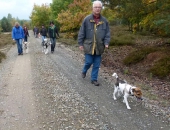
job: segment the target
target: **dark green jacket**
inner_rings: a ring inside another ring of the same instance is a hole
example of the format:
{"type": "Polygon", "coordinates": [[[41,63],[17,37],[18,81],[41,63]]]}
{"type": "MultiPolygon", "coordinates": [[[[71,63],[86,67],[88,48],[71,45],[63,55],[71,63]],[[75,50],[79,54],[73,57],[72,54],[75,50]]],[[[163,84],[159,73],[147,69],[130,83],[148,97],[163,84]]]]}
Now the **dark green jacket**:
{"type": "Polygon", "coordinates": [[[50,26],[48,30],[48,34],[50,38],[56,38],[56,34],[57,34],[59,38],[59,34],[57,29],[55,25],[52,27],[50,26]]]}
{"type": "Polygon", "coordinates": [[[84,50],[85,54],[94,54],[95,51],[96,55],[100,55],[104,52],[105,46],[105,45],[109,45],[110,39],[110,31],[108,21],[102,16],[100,16],[100,19],[98,24],[95,23],[93,16],[93,14],[86,16],[82,23],[82,27],[81,25],[78,36],[78,43],[79,45],[84,47],[84,50]]]}

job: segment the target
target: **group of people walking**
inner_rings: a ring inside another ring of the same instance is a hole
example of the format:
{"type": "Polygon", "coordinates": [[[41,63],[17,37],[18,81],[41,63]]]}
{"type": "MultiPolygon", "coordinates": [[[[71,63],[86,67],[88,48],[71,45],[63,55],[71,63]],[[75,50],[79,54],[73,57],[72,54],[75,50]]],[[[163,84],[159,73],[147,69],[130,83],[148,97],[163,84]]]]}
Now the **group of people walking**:
{"type": "MultiPolygon", "coordinates": [[[[51,42],[51,53],[53,53],[55,48],[56,43],[56,39],[58,35],[59,38],[59,35],[57,27],[55,26],[53,21],[50,22],[50,27],[48,28],[48,32],[47,30],[44,26],[43,24],[42,27],[40,31],[39,30],[37,27],[34,27],[33,31],[34,33],[35,38],[36,38],[41,35],[42,40],[42,44],[41,44],[43,47],[44,39],[47,38],[47,34],[48,34],[51,42]],[[57,34],[57,36],[55,35],[57,34]]],[[[18,51],[18,55],[23,55],[22,42],[27,42],[28,40],[29,34],[28,30],[26,26],[25,25],[23,29],[22,26],[20,26],[18,22],[16,22],[14,27],[12,29],[12,39],[16,41],[18,51]]]]}
{"type": "MultiPolygon", "coordinates": [[[[48,29],[48,35],[50,39],[51,45],[51,53],[53,53],[56,45],[56,39],[58,35],[59,38],[59,35],[57,27],[55,26],[53,21],[50,22],[50,27],[48,29]],[[57,36],[56,35],[57,33],[57,36]]],[[[44,39],[48,38],[47,37],[47,31],[45,27],[44,26],[43,24],[39,34],[41,35],[42,41],[42,45],[43,47],[44,39]]]]}
{"type": "MultiPolygon", "coordinates": [[[[99,86],[98,79],[98,75],[101,62],[101,56],[103,53],[105,49],[109,47],[110,37],[110,31],[108,22],[106,18],[101,15],[102,6],[102,2],[97,0],[93,2],[93,7],[92,14],[89,15],[85,17],[80,28],[78,36],[78,41],[79,47],[81,51],[84,51],[85,56],[85,60],[83,68],[81,72],[82,79],[83,78],[85,78],[88,70],[92,65],[91,78],[91,83],[95,85],[95,86],[99,86]]],[[[46,29],[43,24],[40,33],[37,27],[33,29],[35,37],[37,37],[39,33],[40,34],[42,38],[42,44],[47,36],[47,32],[51,42],[51,53],[53,53],[55,48],[56,42],[56,34],[59,36],[58,30],[57,29],[53,22],[50,22],[50,26],[48,29],[48,33],[46,29]]],[[[22,40],[24,37],[24,41],[27,41],[27,36],[29,36],[27,29],[24,26],[24,31],[22,28],[17,22],[14,26],[12,32],[12,38],[16,40],[17,45],[18,49],[18,55],[23,54],[22,51],[22,40]]]]}

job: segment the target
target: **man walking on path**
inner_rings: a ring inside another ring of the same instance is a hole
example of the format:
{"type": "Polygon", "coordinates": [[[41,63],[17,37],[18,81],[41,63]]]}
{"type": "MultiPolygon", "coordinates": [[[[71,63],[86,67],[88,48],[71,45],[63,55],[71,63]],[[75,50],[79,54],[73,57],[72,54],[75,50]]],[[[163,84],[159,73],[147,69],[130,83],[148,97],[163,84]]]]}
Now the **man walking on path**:
{"type": "Polygon", "coordinates": [[[18,55],[23,55],[22,42],[24,38],[24,33],[23,28],[18,24],[20,23],[16,22],[15,25],[12,30],[12,39],[16,41],[17,45],[18,53],[18,55]]]}
{"type": "Polygon", "coordinates": [[[40,33],[42,40],[42,44],[41,42],[42,48],[42,53],[44,50],[44,39],[46,39],[47,35],[47,31],[45,27],[44,26],[43,24],[42,27],[40,31],[40,33]]]}
{"type": "Polygon", "coordinates": [[[57,29],[53,22],[51,20],[50,24],[50,28],[49,26],[48,33],[50,38],[51,44],[51,53],[53,53],[55,48],[56,42],[56,34],[57,34],[59,38],[59,34],[57,29]]]}
{"type": "Polygon", "coordinates": [[[95,85],[95,86],[99,86],[99,83],[97,82],[98,78],[98,74],[101,61],[101,55],[103,54],[105,47],[108,48],[110,40],[110,31],[108,21],[100,14],[102,9],[102,5],[101,1],[94,1],[93,4],[93,14],[86,16],[82,23],[82,25],[79,31],[78,38],[78,42],[80,50],[84,50],[85,56],[85,61],[84,66],[82,70],[82,78],[85,78],[88,70],[91,66],[93,64],[91,75],[91,83],[95,85]]]}

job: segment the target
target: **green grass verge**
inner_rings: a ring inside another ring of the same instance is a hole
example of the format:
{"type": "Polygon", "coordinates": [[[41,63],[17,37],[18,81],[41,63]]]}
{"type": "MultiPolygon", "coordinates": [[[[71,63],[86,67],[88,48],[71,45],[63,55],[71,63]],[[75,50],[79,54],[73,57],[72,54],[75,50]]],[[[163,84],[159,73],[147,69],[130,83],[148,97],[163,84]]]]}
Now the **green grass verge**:
{"type": "Polygon", "coordinates": [[[1,60],[6,58],[6,55],[2,52],[0,52],[0,63],[3,61],[1,60]]]}
{"type": "MultiPolygon", "coordinates": [[[[1,38],[0,43],[0,48],[5,48],[5,46],[14,44],[14,43],[11,37],[11,33],[7,33],[5,34],[1,33],[0,36],[0,40],[1,38]]],[[[3,61],[1,60],[6,58],[6,57],[5,53],[1,52],[0,53],[0,63],[3,61]]]]}
{"type": "Polygon", "coordinates": [[[149,73],[151,73],[155,76],[160,77],[158,78],[163,78],[169,75],[170,73],[170,57],[168,56],[166,57],[165,57],[161,59],[154,64],[154,66],[149,69],[149,73]]]}
{"type": "Polygon", "coordinates": [[[123,61],[124,64],[127,65],[135,64],[145,59],[148,54],[154,52],[158,50],[157,48],[149,47],[146,47],[138,49],[131,53],[129,53],[129,54],[123,61]]]}

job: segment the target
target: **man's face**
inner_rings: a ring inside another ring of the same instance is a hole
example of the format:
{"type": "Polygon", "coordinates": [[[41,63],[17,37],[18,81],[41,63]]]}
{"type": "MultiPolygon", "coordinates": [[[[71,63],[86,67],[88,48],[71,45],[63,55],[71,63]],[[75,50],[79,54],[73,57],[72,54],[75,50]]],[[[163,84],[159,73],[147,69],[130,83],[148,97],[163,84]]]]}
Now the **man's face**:
{"type": "Polygon", "coordinates": [[[17,24],[14,26],[17,28],[20,26],[17,24]]]}
{"type": "Polygon", "coordinates": [[[94,3],[93,10],[93,14],[95,15],[99,15],[101,11],[102,7],[101,4],[97,3],[95,5],[94,3]]]}

